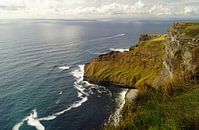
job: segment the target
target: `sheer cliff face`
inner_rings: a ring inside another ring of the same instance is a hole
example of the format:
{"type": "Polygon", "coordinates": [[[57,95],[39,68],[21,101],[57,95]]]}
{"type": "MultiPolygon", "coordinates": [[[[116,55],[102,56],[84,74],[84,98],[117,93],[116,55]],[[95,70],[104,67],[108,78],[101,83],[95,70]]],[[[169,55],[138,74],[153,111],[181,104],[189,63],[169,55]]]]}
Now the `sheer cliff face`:
{"type": "Polygon", "coordinates": [[[165,58],[163,63],[165,67],[164,75],[165,77],[176,78],[176,77],[181,78],[185,78],[190,76],[197,75],[199,72],[199,23],[174,23],[173,25],[168,31],[166,50],[165,58]]]}

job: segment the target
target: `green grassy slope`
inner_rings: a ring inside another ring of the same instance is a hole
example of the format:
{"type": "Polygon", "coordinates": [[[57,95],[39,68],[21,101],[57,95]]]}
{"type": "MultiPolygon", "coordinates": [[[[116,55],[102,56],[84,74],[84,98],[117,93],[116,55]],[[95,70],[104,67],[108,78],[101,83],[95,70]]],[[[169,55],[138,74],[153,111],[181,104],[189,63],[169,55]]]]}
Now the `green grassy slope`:
{"type": "Polygon", "coordinates": [[[120,123],[118,127],[114,127],[110,125],[105,129],[109,130],[113,129],[136,130],[173,130],[188,129],[193,128],[197,129],[199,125],[199,88],[197,85],[196,88],[187,92],[184,92],[179,95],[175,96],[163,96],[158,92],[154,90],[147,90],[147,94],[139,95],[135,101],[134,103],[130,102],[127,102],[127,103],[123,109],[123,118],[120,123]]]}
{"type": "Polygon", "coordinates": [[[122,52],[112,52],[108,54],[102,55],[97,58],[90,63],[86,65],[85,71],[85,75],[88,79],[90,81],[96,83],[101,83],[108,82],[112,84],[131,87],[136,86],[141,86],[145,84],[155,85],[156,82],[163,68],[162,61],[164,53],[164,48],[166,43],[165,39],[165,35],[158,35],[158,37],[154,39],[149,40],[140,42],[138,46],[130,47],[130,51],[121,53],[122,52]]]}

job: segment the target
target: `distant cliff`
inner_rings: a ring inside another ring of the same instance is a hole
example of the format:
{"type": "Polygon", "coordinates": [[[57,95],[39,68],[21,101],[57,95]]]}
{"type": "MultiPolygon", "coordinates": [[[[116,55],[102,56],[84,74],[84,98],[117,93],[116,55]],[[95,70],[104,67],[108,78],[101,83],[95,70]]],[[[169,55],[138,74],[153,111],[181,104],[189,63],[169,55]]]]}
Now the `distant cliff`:
{"type": "Polygon", "coordinates": [[[168,29],[168,34],[142,34],[139,41],[137,45],[130,47],[130,51],[126,52],[112,52],[99,56],[93,60],[85,66],[85,71],[84,78],[90,82],[105,85],[116,85],[122,87],[134,88],[146,85],[151,86],[155,88],[159,88],[163,86],[165,82],[173,82],[173,80],[184,80],[194,76],[197,76],[199,72],[199,23],[174,23],[172,27],[168,29]]]}

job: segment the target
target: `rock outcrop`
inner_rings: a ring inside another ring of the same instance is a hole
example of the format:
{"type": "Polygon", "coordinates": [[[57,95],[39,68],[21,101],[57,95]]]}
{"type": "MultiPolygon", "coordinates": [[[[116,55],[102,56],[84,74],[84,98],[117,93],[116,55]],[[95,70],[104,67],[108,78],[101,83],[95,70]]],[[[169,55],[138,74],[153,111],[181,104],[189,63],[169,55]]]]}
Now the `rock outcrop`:
{"type": "Polygon", "coordinates": [[[168,30],[168,35],[166,49],[166,53],[165,57],[164,64],[166,70],[167,75],[169,72],[169,76],[171,79],[176,77],[185,78],[189,78],[187,77],[198,75],[199,71],[199,23],[174,23],[172,27],[168,30]]]}
{"type": "Polygon", "coordinates": [[[173,80],[177,78],[183,80],[189,77],[197,76],[199,73],[199,23],[174,23],[172,27],[168,31],[168,33],[164,35],[156,34],[144,34],[140,36],[140,40],[138,44],[131,47],[129,52],[111,52],[107,54],[101,55],[89,63],[85,67],[85,71],[84,78],[90,82],[105,85],[115,85],[123,87],[127,87],[132,88],[147,85],[153,86],[154,88],[158,88],[164,80],[173,80]]]}

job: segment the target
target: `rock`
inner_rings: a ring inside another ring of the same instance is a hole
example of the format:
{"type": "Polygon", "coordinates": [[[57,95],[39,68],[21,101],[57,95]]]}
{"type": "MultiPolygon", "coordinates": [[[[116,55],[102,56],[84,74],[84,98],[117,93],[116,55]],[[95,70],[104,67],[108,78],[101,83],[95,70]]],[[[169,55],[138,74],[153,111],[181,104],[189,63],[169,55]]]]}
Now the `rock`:
{"type": "Polygon", "coordinates": [[[166,54],[164,62],[165,70],[165,71],[169,72],[169,74],[170,78],[179,77],[179,76],[183,78],[195,75],[197,75],[199,72],[198,67],[199,69],[199,59],[198,61],[199,55],[198,51],[199,47],[199,24],[195,23],[174,23],[173,25],[168,31],[167,43],[168,43],[166,47],[166,54]]]}

